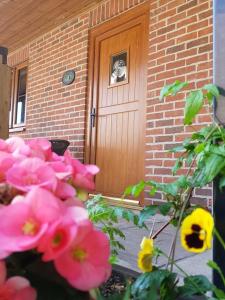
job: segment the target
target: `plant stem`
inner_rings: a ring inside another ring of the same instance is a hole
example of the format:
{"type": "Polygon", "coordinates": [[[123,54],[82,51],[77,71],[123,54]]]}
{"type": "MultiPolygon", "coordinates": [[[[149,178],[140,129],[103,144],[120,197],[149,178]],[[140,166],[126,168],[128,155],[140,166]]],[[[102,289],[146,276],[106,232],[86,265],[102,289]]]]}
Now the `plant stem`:
{"type": "MultiPolygon", "coordinates": [[[[168,261],[168,264],[170,263],[171,265],[171,272],[173,269],[173,263],[175,254],[176,242],[178,234],[181,224],[183,217],[184,212],[187,205],[190,199],[192,194],[193,188],[191,188],[187,190],[188,194],[186,198],[183,203],[181,210],[181,213],[180,213],[177,227],[173,241],[171,245],[169,256],[171,260],[171,262],[168,261]]],[[[167,268],[168,266],[167,264],[167,268]]]]}
{"type": "Polygon", "coordinates": [[[173,216],[171,219],[160,228],[159,229],[157,232],[152,235],[152,239],[156,239],[159,234],[169,225],[174,218],[173,216]]]}
{"type": "Polygon", "coordinates": [[[156,220],[156,217],[154,216],[152,227],[149,235],[149,238],[154,238],[152,236],[155,224],[156,220]]]}

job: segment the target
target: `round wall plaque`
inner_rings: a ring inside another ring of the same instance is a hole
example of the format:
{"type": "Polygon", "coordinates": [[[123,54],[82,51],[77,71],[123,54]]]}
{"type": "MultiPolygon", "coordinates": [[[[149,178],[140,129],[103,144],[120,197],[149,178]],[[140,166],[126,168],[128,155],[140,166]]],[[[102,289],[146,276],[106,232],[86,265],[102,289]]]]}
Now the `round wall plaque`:
{"type": "Polygon", "coordinates": [[[63,74],[62,81],[64,85],[69,85],[74,82],[75,78],[75,71],[73,70],[69,70],[67,71],[63,74]]]}

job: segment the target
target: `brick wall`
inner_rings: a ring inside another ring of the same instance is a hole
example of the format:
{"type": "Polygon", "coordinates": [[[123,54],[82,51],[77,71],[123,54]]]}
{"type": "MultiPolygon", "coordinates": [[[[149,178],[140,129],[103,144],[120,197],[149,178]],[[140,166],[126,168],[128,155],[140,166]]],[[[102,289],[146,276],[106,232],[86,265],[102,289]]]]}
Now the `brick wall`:
{"type": "MultiPolygon", "coordinates": [[[[171,167],[174,163],[174,156],[166,151],[173,145],[178,143],[185,137],[189,135],[193,129],[182,125],[182,121],[185,93],[173,98],[168,98],[161,102],[158,97],[160,89],[166,84],[170,83],[177,79],[190,81],[189,88],[197,88],[211,81],[212,77],[212,0],[149,0],[150,4],[149,51],[147,98],[146,150],[146,177],[164,182],[171,181],[171,167]]],[[[25,59],[29,59],[29,70],[26,130],[17,134],[27,138],[43,136],[49,138],[65,138],[71,142],[71,149],[77,158],[83,159],[85,134],[85,116],[87,92],[88,42],[88,30],[93,27],[145,1],[141,0],[107,0],[40,37],[25,47],[11,54],[9,58],[10,65],[15,65],[25,59]],[[69,69],[76,69],[76,82],[69,86],[62,86],[61,79],[63,72],[69,69]]],[[[211,114],[208,107],[204,107],[194,126],[195,130],[201,126],[197,123],[206,124],[210,122],[211,114]]],[[[211,187],[197,191],[193,198],[195,202],[201,201],[206,198],[210,201],[211,195],[211,187]]],[[[161,194],[156,194],[154,199],[158,201],[162,200],[161,194]]]]}
{"type": "MultiPolygon", "coordinates": [[[[165,183],[171,181],[171,168],[174,164],[175,155],[166,151],[175,145],[180,143],[184,138],[188,137],[193,130],[197,130],[204,124],[210,123],[212,115],[208,106],[204,107],[192,127],[183,126],[183,117],[185,93],[159,101],[159,94],[160,90],[165,84],[169,84],[178,79],[182,81],[189,81],[189,89],[194,89],[202,86],[212,80],[212,0],[156,0],[150,2],[150,21],[149,44],[148,82],[147,109],[147,118],[146,169],[147,178],[157,180],[165,183]]],[[[197,190],[194,195],[193,202],[198,203],[207,198],[209,206],[211,201],[212,193],[211,188],[209,187],[202,190],[197,190]]],[[[156,199],[160,201],[162,198],[162,194],[156,194],[156,199]]],[[[179,174],[186,173],[186,170],[181,170],[179,174]]]]}

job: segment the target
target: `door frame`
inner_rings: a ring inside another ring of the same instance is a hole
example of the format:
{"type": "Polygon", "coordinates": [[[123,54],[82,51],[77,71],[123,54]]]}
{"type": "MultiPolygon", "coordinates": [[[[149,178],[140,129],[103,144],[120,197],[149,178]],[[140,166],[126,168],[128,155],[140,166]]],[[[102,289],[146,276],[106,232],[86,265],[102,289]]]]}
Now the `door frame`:
{"type": "MultiPolygon", "coordinates": [[[[98,96],[99,68],[99,62],[100,58],[99,53],[101,41],[139,24],[144,24],[143,41],[143,61],[141,66],[144,77],[142,90],[145,91],[143,98],[143,104],[141,108],[142,120],[143,143],[142,147],[143,155],[143,161],[140,167],[139,173],[143,175],[142,178],[145,176],[144,171],[145,167],[144,162],[145,141],[146,121],[146,108],[147,86],[147,73],[148,51],[149,20],[149,15],[150,9],[149,0],[143,4],[137,6],[108,21],[101,24],[90,30],[89,35],[89,48],[88,71],[88,88],[86,116],[86,127],[85,150],[85,163],[93,163],[96,159],[96,130],[91,127],[90,115],[93,107],[97,108],[98,96]]],[[[143,199],[141,199],[141,204],[143,204],[143,199]]],[[[97,123],[94,125],[97,126],[97,123]]]]}

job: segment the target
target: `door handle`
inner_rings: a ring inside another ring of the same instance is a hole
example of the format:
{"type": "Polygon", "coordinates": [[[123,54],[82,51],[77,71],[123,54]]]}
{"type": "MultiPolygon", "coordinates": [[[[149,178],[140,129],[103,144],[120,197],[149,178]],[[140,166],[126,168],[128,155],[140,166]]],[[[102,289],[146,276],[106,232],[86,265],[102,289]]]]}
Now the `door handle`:
{"type": "Polygon", "coordinates": [[[90,116],[91,122],[91,127],[95,127],[95,123],[96,113],[96,109],[93,107],[91,110],[90,116]]]}

